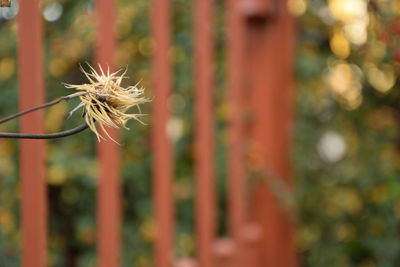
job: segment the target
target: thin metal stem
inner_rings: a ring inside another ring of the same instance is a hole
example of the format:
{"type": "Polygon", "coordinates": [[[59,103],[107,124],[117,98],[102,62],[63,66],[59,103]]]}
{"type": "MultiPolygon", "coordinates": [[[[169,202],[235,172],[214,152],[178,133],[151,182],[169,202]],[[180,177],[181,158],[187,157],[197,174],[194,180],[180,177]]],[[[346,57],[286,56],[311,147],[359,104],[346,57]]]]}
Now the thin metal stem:
{"type": "Polygon", "coordinates": [[[6,117],[2,119],[0,119],[0,124],[21,116],[31,112],[35,111],[39,109],[46,108],[57,104],[64,100],[68,101],[70,99],[81,96],[87,94],[88,94],[88,92],[84,92],[82,93],[78,93],[65,96],[61,97],[57,99],[41,105],[37,106],[34,107],[27,110],[23,111],[17,113],[6,117]]]}
{"type": "MultiPolygon", "coordinates": [[[[6,138],[29,139],[51,139],[65,137],[78,133],[90,127],[85,123],[72,129],[60,132],[47,134],[43,134],[21,133],[16,133],[0,132],[0,138],[6,138]]],[[[52,106],[57,104],[64,100],[68,101],[70,99],[78,97],[89,93],[87,92],[83,92],[81,93],[77,93],[61,97],[57,99],[41,105],[17,113],[6,117],[0,120],[0,124],[4,123],[10,120],[17,118],[26,114],[34,111],[52,106]]]]}
{"type": "Polygon", "coordinates": [[[7,138],[28,139],[52,139],[64,137],[72,135],[81,132],[89,127],[89,126],[85,123],[81,125],[72,129],[60,132],[47,134],[39,134],[19,133],[14,133],[0,132],[0,138],[7,138]]]}

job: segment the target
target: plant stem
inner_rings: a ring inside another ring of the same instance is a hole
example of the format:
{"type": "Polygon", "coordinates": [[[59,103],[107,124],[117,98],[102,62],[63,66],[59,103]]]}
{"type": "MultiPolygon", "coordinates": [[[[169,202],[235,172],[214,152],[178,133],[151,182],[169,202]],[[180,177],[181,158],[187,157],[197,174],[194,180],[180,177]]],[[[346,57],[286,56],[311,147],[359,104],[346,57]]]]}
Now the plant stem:
{"type": "Polygon", "coordinates": [[[2,119],[0,119],[0,124],[1,124],[10,120],[21,116],[26,114],[37,110],[40,109],[49,107],[59,103],[64,100],[68,101],[70,99],[84,95],[88,93],[89,92],[84,92],[82,93],[78,93],[65,96],[59,98],[50,102],[37,106],[27,110],[23,111],[17,113],[6,117],[2,119]]]}
{"type": "Polygon", "coordinates": [[[7,138],[28,139],[52,139],[64,137],[72,135],[81,132],[89,127],[89,126],[85,123],[81,125],[72,129],[60,132],[47,134],[39,134],[19,133],[14,133],[0,132],[0,138],[7,138]]]}
{"type": "MultiPolygon", "coordinates": [[[[0,132],[0,138],[6,138],[29,139],[51,139],[65,137],[78,133],[90,127],[85,123],[72,129],[60,132],[47,134],[43,134],[21,133],[16,133],[0,132]]],[[[80,93],[77,93],[61,97],[57,99],[41,105],[29,109],[6,117],[0,120],[0,124],[4,123],[10,120],[17,118],[26,114],[34,111],[52,106],[57,104],[64,100],[68,101],[70,99],[78,97],[86,94],[89,92],[84,92],[80,93]]]]}

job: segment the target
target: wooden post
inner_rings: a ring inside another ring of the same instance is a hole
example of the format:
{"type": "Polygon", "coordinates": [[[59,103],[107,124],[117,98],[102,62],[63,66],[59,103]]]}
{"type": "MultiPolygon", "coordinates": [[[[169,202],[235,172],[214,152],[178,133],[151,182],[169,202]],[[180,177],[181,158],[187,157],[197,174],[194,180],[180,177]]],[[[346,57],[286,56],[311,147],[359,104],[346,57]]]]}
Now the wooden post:
{"type": "Polygon", "coordinates": [[[239,4],[239,0],[228,0],[228,7],[227,19],[228,31],[228,40],[227,44],[228,54],[227,82],[228,88],[228,104],[229,112],[228,125],[229,129],[228,136],[228,193],[229,231],[234,241],[235,249],[234,260],[231,262],[237,266],[245,266],[243,249],[242,228],[246,219],[245,204],[246,200],[245,195],[245,170],[243,153],[244,123],[243,125],[244,111],[244,91],[243,85],[244,71],[243,67],[244,61],[244,26],[242,17],[240,13],[239,4]]]}
{"type": "Polygon", "coordinates": [[[236,263],[237,257],[235,257],[235,253],[237,253],[237,248],[233,239],[227,238],[220,238],[214,241],[213,247],[214,263],[211,267],[227,267],[238,266],[237,261],[236,263]]]}
{"type": "Polygon", "coordinates": [[[248,223],[242,228],[242,232],[244,244],[244,253],[245,261],[247,266],[259,267],[263,267],[263,254],[261,250],[261,246],[260,245],[262,241],[263,231],[261,226],[255,223],[248,223]]]}
{"type": "Polygon", "coordinates": [[[213,26],[213,0],[196,0],[195,3],[195,111],[195,164],[196,186],[196,237],[199,262],[202,267],[212,266],[212,247],[215,236],[215,206],[214,155],[214,122],[213,118],[214,80],[214,49],[213,26]]]}
{"type": "Polygon", "coordinates": [[[291,185],[290,179],[291,169],[289,156],[292,118],[292,97],[294,33],[292,18],[287,9],[286,1],[272,1],[275,5],[274,13],[265,12],[264,17],[259,14],[255,16],[248,15],[246,25],[246,62],[245,66],[246,72],[246,91],[248,91],[251,110],[249,126],[249,152],[251,156],[253,166],[260,166],[253,175],[266,180],[255,184],[252,202],[252,219],[262,226],[263,232],[262,250],[264,257],[262,266],[271,267],[279,266],[284,267],[296,266],[296,255],[292,222],[290,222],[290,214],[285,211],[283,204],[271,187],[271,183],[278,182],[290,189],[291,185]]]}
{"type": "MultiPolygon", "coordinates": [[[[47,231],[47,200],[45,170],[45,144],[44,140],[21,140],[20,154],[21,198],[22,249],[22,267],[46,267],[47,249],[46,235],[47,231]]],[[[33,0],[29,1],[21,1],[18,19],[18,51],[19,73],[19,107],[21,111],[43,103],[45,99],[44,86],[42,32],[41,14],[38,0],[33,0]]],[[[20,131],[32,133],[44,133],[44,112],[41,110],[24,116],[20,120],[20,131]]]]}
{"type": "Polygon", "coordinates": [[[173,164],[171,144],[166,131],[166,127],[169,116],[169,112],[167,102],[171,92],[171,70],[169,53],[170,49],[171,22],[170,21],[171,11],[170,0],[152,0],[151,24],[152,28],[152,37],[154,42],[154,46],[152,66],[152,80],[154,99],[152,105],[152,113],[153,123],[152,134],[153,156],[153,185],[154,207],[156,230],[154,253],[155,267],[171,267],[173,260],[174,215],[172,187],[173,185],[173,164]]]}
{"type": "MultiPolygon", "coordinates": [[[[121,200],[120,177],[120,150],[119,146],[110,140],[107,140],[97,144],[97,149],[99,169],[99,180],[97,202],[98,252],[99,267],[115,267],[120,266],[121,242],[120,234],[121,224],[121,200]]],[[[115,69],[116,32],[116,13],[115,0],[96,0],[97,11],[96,15],[97,23],[96,43],[95,60],[96,64],[100,64],[106,72],[108,67],[112,73],[115,69]]],[[[119,134],[117,129],[106,129],[115,140],[119,140],[119,134]]],[[[93,67],[98,68],[98,66],[93,67]]]]}

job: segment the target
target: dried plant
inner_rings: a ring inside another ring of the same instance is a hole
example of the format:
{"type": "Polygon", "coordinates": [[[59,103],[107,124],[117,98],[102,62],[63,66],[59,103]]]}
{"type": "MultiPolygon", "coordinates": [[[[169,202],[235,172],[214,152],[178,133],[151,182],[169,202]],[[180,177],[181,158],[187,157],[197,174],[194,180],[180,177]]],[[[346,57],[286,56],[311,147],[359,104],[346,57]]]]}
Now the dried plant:
{"type": "Polygon", "coordinates": [[[68,88],[76,89],[78,92],[65,96],[55,100],[6,117],[0,120],[0,124],[34,111],[40,109],[49,107],[59,103],[63,100],[67,101],[73,98],[80,97],[81,103],[70,112],[68,118],[77,110],[82,107],[84,108],[83,113],[86,123],[72,129],[61,132],[48,134],[10,133],[0,132],[0,137],[11,138],[46,139],[63,137],[78,133],[89,128],[96,134],[98,141],[105,139],[100,133],[104,133],[108,138],[117,143],[107,132],[106,127],[121,128],[127,129],[126,124],[128,120],[133,119],[143,123],[139,118],[145,114],[141,114],[139,105],[144,103],[152,101],[144,97],[144,88],[138,86],[138,84],[124,88],[120,84],[125,77],[126,71],[119,70],[110,74],[109,68],[106,75],[99,64],[99,73],[92,67],[88,64],[91,71],[87,73],[81,66],[81,70],[85,75],[90,83],[78,85],[64,84],[68,88]],[[133,107],[137,107],[137,113],[127,113],[127,111],[133,107]],[[101,132],[97,129],[96,124],[100,126],[101,132]]]}
{"type": "Polygon", "coordinates": [[[96,126],[96,122],[104,134],[109,138],[115,142],[115,141],[108,133],[104,126],[129,129],[125,126],[128,120],[133,119],[143,123],[139,118],[142,116],[139,105],[151,101],[143,96],[144,92],[144,88],[138,86],[138,84],[124,88],[120,85],[125,76],[127,69],[122,73],[122,69],[110,74],[109,68],[106,75],[99,64],[99,73],[92,67],[88,64],[91,70],[90,72],[86,72],[81,66],[81,70],[85,75],[90,83],[86,84],[75,85],[65,84],[66,88],[70,88],[87,93],[78,97],[83,101],[69,114],[71,114],[80,107],[84,108],[83,116],[90,129],[95,133],[99,141],[104,138],[100,133],[96,126]],[[138,113],[126,113],[131,107],[137,107],[138,113]]]}

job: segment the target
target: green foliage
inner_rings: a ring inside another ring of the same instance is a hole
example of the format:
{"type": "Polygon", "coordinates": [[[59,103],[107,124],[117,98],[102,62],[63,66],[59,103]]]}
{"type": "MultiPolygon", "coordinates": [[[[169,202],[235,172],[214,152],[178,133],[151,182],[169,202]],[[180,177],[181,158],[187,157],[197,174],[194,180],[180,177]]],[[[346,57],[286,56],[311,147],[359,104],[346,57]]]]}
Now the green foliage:
{"type": "Polygon", "coordinates": [[[300,80],[298,92],[297,111],[297,126],[295,134],[295,149],[293,153],[298,197],[299,219],[298,239],[302,253],[302,262],[306,266],[398,266],[400,262],[400,248],[398,244],[399,210],[399,183],[398,123],[399,105],[397,77],[399,70],[397,54],[399,10],[398,3],[386,1],[360,1],[309,1],[308,8],[299,19],[300,37],[298,52],[297,68],[300,80]],[[354,33],[351,29],[352,22],[362,24],[354,33]],[[344,144],[344,150],[335,157],[335,151],[344,144]],[[361,36],[364,29],[368,37],[361,36]]]}

